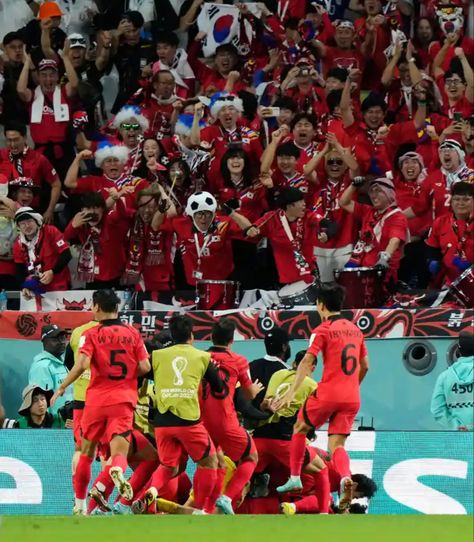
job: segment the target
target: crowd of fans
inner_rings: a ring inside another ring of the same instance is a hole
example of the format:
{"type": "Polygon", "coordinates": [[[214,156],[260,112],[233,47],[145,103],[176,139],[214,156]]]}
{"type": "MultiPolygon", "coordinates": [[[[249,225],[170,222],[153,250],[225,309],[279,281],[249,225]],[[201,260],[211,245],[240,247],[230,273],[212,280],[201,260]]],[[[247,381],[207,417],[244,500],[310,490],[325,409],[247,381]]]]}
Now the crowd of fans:
{"type": "MultiPolygon", "coordinates": [[[[86,288],[125,287],[148,293],[194,289],[198,281],[239,281],[243,289],[277,289],[290,284],[333,281],[335,269],[376,268],[383,270],[386,293],[396,290],[400,280],[412,289],[439,288],[452,283],[473,264],[474,146],[474,78],[472,65],[474,41],[468,34],[469,3],[461,0],[266,1],[258,4],[258,15],[245,4],[237,4],[242,22],[251,22],[250,40],[218,45],[213,57],[203,58],[202,47],[208,37],[195,22],[205,3],[201,0],[140,2],[84,0],[51,2],[25,1],[29,15],[21,29],[10,28],[2,37],[1,92],[5,147],[0,150],[0,288],[21,291],[24,296],[71,288],[71,276],[86,288]]],[[[216,306],[220,294],[210,290],[209,306],[216,306]]]]}

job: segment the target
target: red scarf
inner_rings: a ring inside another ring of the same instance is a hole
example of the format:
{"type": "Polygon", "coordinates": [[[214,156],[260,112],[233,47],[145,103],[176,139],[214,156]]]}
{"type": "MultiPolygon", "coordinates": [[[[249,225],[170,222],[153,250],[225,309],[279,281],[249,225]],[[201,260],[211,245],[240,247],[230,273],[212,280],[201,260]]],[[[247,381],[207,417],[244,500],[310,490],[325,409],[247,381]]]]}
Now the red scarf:
{"type": "Polygon", "coordinates": [[[143,269],[143,265],[152,266],[161,265],[165,263],[165,258],[163,250],[163,235],[161,231],[155,231],[150,227],[145,224],[138,214],[137,214],[133,225],[129,232],[128,254],[126,268],[121,282],[126,285],[133,285],[139,282],[143,269]]]}

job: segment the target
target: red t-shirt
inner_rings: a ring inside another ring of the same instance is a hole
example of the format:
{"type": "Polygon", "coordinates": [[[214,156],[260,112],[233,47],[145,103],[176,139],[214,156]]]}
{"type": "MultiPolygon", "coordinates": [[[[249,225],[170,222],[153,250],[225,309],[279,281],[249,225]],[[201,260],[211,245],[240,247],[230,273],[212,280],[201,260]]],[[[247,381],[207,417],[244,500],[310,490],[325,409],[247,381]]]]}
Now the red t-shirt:
{"type": "MultiPolygon", "coordinates": [[[[415,181],[404,181],[399,178],[394,179],[397,203],[401,210],[404,210],[414,206],[419,199],[423,183],[419,184],[415,181]]],[[[432,216],[430,210],[427,210],[419,216],[408,220],[408,225],[411,235],[416,236],[422,236],[431,227],[432,221],[432,216]]]]}
{"type": "Polygon", "coordinates": [[[324,217],[338,224],[338,230],[336,236],[325,243],[316,241],[316,246],[323,248],[340,248],[354,243],[357,235],[355,229],[354,219],[352,214],[340,208],[339,204],[339,200],[345,190],[351,181],[347,175],[337,183],[327,180],[327,178],[321,179],[321,183],[322,187],[316,196],[314,210],[324,217]]]}
{"type": "MultiPolygon", "coordinates": [[[[57,263],[59,255],[69,249],[69,244],[65,241],[66,237],[54,226],[50,225],[45,225],[41,228],[38,240],[35,247],[36,260],[30,264],[27,247],[23,245],[19,237],[16,240],[13,247],[13,258],[16,264],[24,264],[28,266],[33,265],[34,269],[29,269],[28,274],[32,273],[35,269],[40,272],[44,272],[48,270],[53,270],[57,263]]],[[[69,289],[70,285],[70,274],[68,266],[65,266],[59,273],[55,274],[51,283],[43,286],[46,291],[63,291],[69,289]]]]}
{"type": "Polygon", "coordinates": [[[467,222],[463,220],[456,220],[453,215],[449,213],[435,219],[431,230],[428,237],[425,242],[428,246],[441,249],[442,258],[442,270],[447,280],[448,284],[457,279],[462,272],[452,262],[453,258],[462,256],[472,264],[474,263],[474,224],[473,220],[467,222]]]}
{"type": "Polygon", "coordinates": [[[314,257],[314,248],[317,238],[321,216],[315,212],[307,211],[304,217],[288,223],[293,240],[291,240],[284,227],[284,212],[280,210],[267,213],[256,222],[256,226],[260,229],[261,236],[268,238],[272,246],[280,283],[288,284],[302,280],[312,283],[312,272],[315,266],[314,257]],[[306,267],[298,266],[295,257],[295,249],[301,254],[308,265],[306,267]]]}
{"type": "Polygon", "coordinates": [[[380,252],[385,250],[391,238],[396,238],[400,239],[402,243],[392,256],[389,262],[390,269],[398,269],[402,252],[402,248],[407,236],[408,223],[406,218],[399,208],[391,207],[386,210],[381,216],[376,216],[376,211],[371,205],[361,204],[354,201],[354,219],[361,224],[359,241],[354,248],[353,254],[357,257],[361,266],[366,267],[373,267],[378,261],[380,252]]]}
{"type": "Polygon", "coordinates": [[[155,98],[151,97],[142,105],[142,113],[149,121],[149,128],[147,132],[155,138],[158,134],[160,138],[170,136],[172,132],[171,119],[174,109],[172,103],[166,104],[160,104],[155,98]]]}
{"type": "Polygon", "coordinates": [[[218,372],[221,379],[224,383],[224,391],[218,394],[212,390],[207,382],[203,381],[202,392],[200,399],[200,403],[202,418],[205,424],[213,434],[213,429],[217,431],[222,431],[229,427],[239,427],[239,422],[234,404],[234,394],[238,382],[242,388],[249,388],[252,383],[249,374],[249,365],[247,360],[242,356],[219,347],[211,347],[209,351],[211,354],[211,360],[217,367],[218,372]]]}
{"type": "Polygon", "coordinates": [[[128,194],[123,198],[126,206],[131,208],[135,207],[136,194],[149,186],[149,182],[140,178],[127,175],[123,175],[118,179],[114,181],[104,175],[100,176],[88,175],[78,179],[77,187],[72,192],[76,194],[80,194],[88,192],[98,192],[103,196],[106,201],[109,196],[109,188],[120,188],[124,186],[134,186],[134,192],[128,194]]]}
{"type": "MultiPolygon", "coordinates": [[[[34,95],[28,106],[30,110],[30,127],[31,137],[36,145],[45,145],[49,143],[64,143],[67,139],[67,133],[70,121],[56,121],[53,108],[51,106],[53,103],[53,93],[45,95],[42,118],[40,123],[35,123],[31,122],[31,112],[34,99],[34,95]]],[[[66,89],[65,85],[61,85],[60,89],[61,93],[61,105],[69,109],[69,116],[71,116],[69,99],[66,93],[66,89]]]]}
{"type": "Polygon", "coordinates": [[[81,337],[79,352],[90,358],[91,379],[86,394],[86,405],[96,407],[128,403],[135,407],[137,400],[137,382],[139,362],[144,361],[149,357],[139,332],[131,326],[123,323],[118,319],[101,321],[99,325],[85,331],[81,337]]]}
{"type": "MultiPolygon", "coordinates": [[[[105,213],[100,226],[99,243],[99,248],[94,250],[94,281],[107,281],[116,279],[122,275],[125,265],[125,252],[126,236],[128,229],[128,220],[124,215],[115,209],[105,213]]],[[[89,225],[85,225],[78,228],[74,228],[71,221],[66,228],[64,234],[65,239],[71,241],[78,238],[82,245],[89,239],[91,229],[89,225]]],[[[117,205],[121,204],[120,199],[117,205]]]]}
{"type": "MultiPolygon", "coordinates": [[[[460,43],[455,44],[450,46],[447,51],[445,58],[441,67],[444,71],[448,71],[452,60],[455,56],[454,52],[456,47],[461,47],[464,51],[466,58],[471,59],[474,55],[474,39],[464,36],[463,36],[460,43]]],[[[439,40],[431,43],[429,47],[429,55],[432,63],[433,62],[440,50],[442,46],[439,40]]]]}
{"type": "Polygon", "coordinates": [[[238,199],[240,202],[240,206],[238,212],[247,218],[252,222],[256,221],[264,212],[268,210],[267,189],[261,185],[256,185],[246,188],[241,189],[224,187],[222,180],[221,178],[218,185],[215,181],[213,192],[216,196],[220,204],[221,204],[233,199],[238,199]]]}
{"type": "Polygon", "coordinates": [[[181,251],[186,279],[188,285],[195,285],[197,280],[226,280],[234,269],[231,239],[241,236],[241,228],[227,217],[216,217],[209,233],[204,234],[196,229],[190,217],[186,216],[180,216],[170,220],[166,219],[161,227],[162,231],[176,232],[178,247],[181,251]],[[198,251],[201,255],[199,264],[198,251]],[[198,276],[195,272],[203,274],[198,276]]]}
{"type": "Polygon", "coordinates": [[[324,59],[324,77],[327,77],[327,72],[336,67],[348,69],[351,67],[354,69],[364,70],[366,59],[358,49],[341,49],[337,47],[326,46],[326,55],[324,59]]]}
{"type": "Polygon", "coordinates": [[[56,179],[58,179],[57,172],[46,157],[37,151],[30,149],[22,156],[21,161],[23,170],[21,174],[17,168],[17,164],[16,160],[10,161],[9,157],[10,153],[8,149],[0,149],[0,173],[5,175],[10,180],[20,177],[27,177],[32,179],[36,187],[40,188],[43,181],[49,184],[53,184],[56,179]]]}
{"type": "Polygon", "coordinates": [[[412,209],[416,215],[421,215],[428,211],[432,211],[432,217],[436,218],[443,215],[449,214],[451,209],[450,205],[451,197],[450,191],[447,189],[445,176],[439,168],[428,175],[424,181],[419,196],[413,205],[412,209]]]}
{"type": "Polygon", "coordinates": [[[340,316],[333,316],[314,329],[310,341],[310,345],[307,352],[315,356],[322,352],[323,368],[323,373],[316,392],[318,399],[324,401],[349,402],[360,402],[359,372],[360,368],[360,360],[368,355],[363,335],[359,328],[348,320],[340,316]]]}

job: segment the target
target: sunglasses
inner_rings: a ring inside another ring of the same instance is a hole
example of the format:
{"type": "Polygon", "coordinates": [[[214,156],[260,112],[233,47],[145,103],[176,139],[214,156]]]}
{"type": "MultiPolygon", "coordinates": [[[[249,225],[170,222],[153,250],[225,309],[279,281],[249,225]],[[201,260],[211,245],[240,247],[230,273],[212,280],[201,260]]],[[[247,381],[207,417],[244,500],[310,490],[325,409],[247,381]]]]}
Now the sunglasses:
{"type": "Polygon", "coordinates": [[[128,123],[124,123],[120,126],[127,131],[134,130],[139,130],[140,128],[140,124],[136,123],[132,124],[128,123]]]}
{"type": "Polygon", "coordinates": [[[343,160],[339,159],[329,159],[327,162],[327,164],[331,166],[334,165],[341,165],[343,164],[343,160]]]}

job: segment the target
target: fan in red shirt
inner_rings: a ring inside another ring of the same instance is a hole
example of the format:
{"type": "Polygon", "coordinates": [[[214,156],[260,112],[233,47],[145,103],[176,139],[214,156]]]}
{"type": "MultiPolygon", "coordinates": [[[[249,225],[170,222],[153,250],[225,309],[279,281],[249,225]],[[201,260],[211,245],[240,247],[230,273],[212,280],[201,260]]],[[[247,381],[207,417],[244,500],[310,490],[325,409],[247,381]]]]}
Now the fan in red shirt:
{"type": "Polygon", "coordinates": [[[272,245],[280,284],[284,285],[302,281],[310,284],[314,281],[313,273],[315,268],[314,253],[314,247],[318,237],[320,224],[322,216],[315,212],[307,210],[303,193],[296,188],[288,188],[280,194],[279,201],[281,209],[274,211],[270,211],[261,217],[255,224],[251,224],[246,218],[239,214],[234,212],[230,215],[247,234],[249,238],[262,237],[267,237],[272,245]]]}
{"type": "MultiPolygon", "coordinates": [[[[207,192],[197,192],[189,197],[186,208],[186,216],[180,216],[164,222],[161,227],[161,231],[176,233],[178,247],[181,252],[187,286],[193,288],[199,280],[223,281],[229,278],[234,269],[231,239],[241,236],[241,229],[227,217],[216,217],[217,202],[213,195],[207,192]]],[[[218,306],[222,299],[223,292],[214,284],[210,284],[209,306],[218,306]]]]}
{"type": "Polygon", "coordinates": [[[239,120],[243,111],[243,104],[241,99],[236,96],[225,93],[217,93],[211,100],[210,113],[217,122],[200,130],[199,122],[204,106],[199,102],[194,109],[194,120],[191,135],[191,141],[193,145],[199,146],[208,151],[214,150],[214,155],[209,168],[209,177],[218,174],[222,157],[230,145],[239,145],[247,152],[254,168],[259,164],[262,153],[262,146],[256,132],[240,124],[239,120]]]}
{"type": "Polygon", "coordinates": [[[454,120],[457,114],[461,119],[469,117],[472,113],[474,105],[473,72],[471,67],[462,49],[456,47],[456,54],[463,68],[463,72],[452,70],[444,71],[435,68],[435,74],[438,74],[436,81],[441,92],[443,102],[440,109],[441,113],[454,120]]]}
{"type": "MultiPolygon", "coordinates": [[[[169,233],[160,231],[160,225],[154,221],[161,222],[161,213],[166,212],[175,216],[176,211],[160,185],[154,185],[137,193],[136,202],[137,210],[128,208],[124,211],[128,219],[129,227],[127,238],[126,263],[122,283],[126,285],[133,285],[136,291],[156,292],[170,290],[173,275],[172,254],[173,236],[169,233]]],[[[119,211],[124,208],[120,206],[119,211]]]]}
{"type": "Polygon", "coordinates": [[[68,244],[62,234],[54,225],[43,225],[42,216],[30,207],[20,207],[15,214],[15,221],[20,233],[13,246],[13,259],[19,266],[18,273],[27,278],[22,287],[22,293],[27,299],[46,291],[68,290],[70,286],[70,275],[68,266],[71,256],[68,244]]]}
{"type": "Polygon", "coordinates": [[[10,181],[22,177],[32,179],[37,190],[31,203],[32,207],[41,209],[45,223],[52,223],[54,210],[61,193],[61,183],[56,171],[46,157],[39,152],[29,148],[26,141],[27,127],[21,123],[11,122],[4,129],[7,148],[0,150],[0,174],[4,174],[10,181]],[[46,193],[50,201],[40,201],[38,194],[40,190],[44,191],[47,186],[50,190],[50,194],[46,193]]]}
{"type": "Polygon", "coordinates": [[[327,112],[327,107],[325,101],[325,96],[324,91],[320,84],[322,79],[313,67],[309,59],[301,58],[293,68],[291,68],[281,86],[282,93],[294,101],[297,105],[300,112],[313,113],[319,116],[327,112]]]}
{"type": "Polygon", "coordinates": [[[129,151],[127,147],[123,145],[114,145],[104,142],[98,148],[95,153],[95,165],[103,171],[103,175],[88,175],[80,177],[79,172],[81,161],[90,159],[93,155],[92,151],[88,150],[83,150],[77,154],[66,175],[65,184],[66,187],[73,190],[73,194],[80,194],[96,192],[102,195],[106,201],[109,197],[112,188],[119,190],[127,187],[125,199],[128,206],[133,207],[135,198],[137,193],[148,186],[148,182],[144,180],[131,175],[126,172],[126,167],[129,157],[129,151]]]}
{"type": "Polygon", "coordinates": [[[348,20],[341,20],[336,23],[336,28],[334,38],[336,46],[327,45],[317,39],[314,43],[318,50],[319,54],[324,60],[324,76],[326,77],[329,71],[334,68],[357,69],[363,72],[366,61],[364,48],[355,47],[354,43],[355,37],[355,31],[354,24],[348,20]]]}
{"type": "MultiPolygon", "coordinates": [[[[410,239],[404,247],[404,254],[399,271],[399,279],[412,287],[425,288],[428,280],[424,251],[424,238],[432,223],[432,211],[428,209],[424,214],[407,220],[410,233],[410,239]]],[[[402,212],[417,202],[420,197],[421,190],[426,178],[426,171],[423,158],[419,153],[412,151],[406,151],[398,159],[398,170],[394,177],[394,182],[397,202],[402,212]]]]}
{"type": "MultiPolygon", "coordinates": [[[[195,39],[188,49],[188,61],[196,77],[196,81],[200,81],[202,94],[210,95],[217,91],[223,91],[227,88],[229,74],[237,68],[239,57],[237,49],[230,43],[220,45],[216,47],[214,61],[214,70],[198,59],[199,53],[201,46],[201,39],[205,39],[202,32],[197,35],[195,39]]],[[[246,84],[241,80],[233,84],[233,91],[237,92],[246,88],[246,84]]]]}
{"type": "Polygon", "coordinates": [[[441,163],[441,167],[431,172],[427,177],[423,183],[419,198],[414,202],[412,206],[404,211],[405,215],[410,218],[420,216],[428,210],[432,209],[433,219],[450,213],[450,201],[451,195],[450,190],[455,183],[462,181],[474,183],[474,170],[468,167],[465,162],[465,152],[462,146],[457,140],[451,139],[446,139],[439,145],[439,158],[441,163]]]}
{"type": "Polygon", "coordinates": [[[460,274],[474,264],[474,185],[463,182],[458,182],[451,189],[451,213],[439,217],[434,221],[433,226],[426,241],[430,272],[436,275],[437,287],[441,284],[449,284],[458,278],[460,274]]]}
{"type": "Polygon", "coordinates": [[[133,499],[133,489],[124,477],[128,464],[129,439],[133,429],[133,416],[138,394],[138,377],[147,373],[151,370],[148,354],[139,332],[130,325],[121,323],[118,317],[119,298],[113,290],[100,290],[93,293],[93,309],[94,319],[100,324],[85,331],[81,337],[79,345],[79,356],[74,366],[53,396],[51,404],[59,397],[63,395],[67,387],[74,382],[90,367],[91,377],[86,396],[86,401],[81,422],[82,433],[81,454],[76,470],[74,483],[75,497],[74,515],[87,515],[86,502],[87,489],[91,478],[91,466],[96,454],[96,448],[99,443],[108,444],[110,448],[111,464],[109,473],[120,494],[128,500],[133,499]]]}
{"type": "Polygon", "coordinates": [[[350,150],[341,146],[334,134],[328,133],[327,142],[320,152],[315,155],[305,167],[306,174],[316,169],[319,192],[317,192],[314,202],[314,210],[322,216],[321,227],[322,232],[326,232],[326,236],[316,242],[315,254],[321,282],[334,282],[334,270],[344,267],[351,255],[356,234],[354,224],[353,215],[340,208],[339,199],[350,183],[349,169],[352,177],[358,175],[358,165],[350,150]],[[317,169],[319,164],[324,158],[324,169],[317,169]]]}
{"type": "MultiPolygon", "coordinates": [[[[248,361],[243,357],[231,351],[235,329],[235,325],[230,319],[222,319],[212,327],[212,340],[213,346],[208,350],[211,354],[211,358],[224,385],[224,391],[220,393],[214,392],[204,380],[200,401],[201,413],[204,424],[217,448],[218,447],[238,466],[222,496],[217,497],[216,507],[226,514],[233,514],[233,502],[239,501],[244,487],[251,477],[256,467],[258,460],[257,452],[253,440],[247,432],[240,424],[234,404],[234,395],[238,382],[246,399],[252,400],[261,389],[257,381],[253,385],[251,380],[248,361]]],[[[224,462],[220,461],[218,472],[218,481],[215,487],[220,492],[226,471],[224,462]]]]}
{"type": "Polygon", "coordinates": [[[307,352],[297,369],[296,377],[289,391],[280,402],[274,405],[277,412],[281,406],[290,404],[296,391],[306,377],[311,375],[319,353],[323,356],[323,375],[315,394],[309,397],[298,415],[291,444],[290,467],[290,478],[286,484],[277,488],[278,492],[282,493],[303,488],[300,475],[304,459],[307,433],[312,429],[317,429],[329,420],[329,446],[334,467],[341,477],[341,493],[348,486],[352,486],[349,458],[344,446],[360,407],[360,385],[368,370],[368,356],[362,333],[356,325],[341,316],[341,309],[344,301],[345,289],[339,285],[329,286],[322,285],[318,291],[317,308],[322,322],[313,332],[307,352]]]}
{"type": "Polygon", "coordinates": [[[70,140],[68,131],[71,118],[71,98],[76,94],[79,83],[79,78],[71,62],[69,41],[66,40],[63,52],[63,61],[68,82],[64,84],[59,84],[59,73],[58,64],[54,59],[44,58],[38,63],[38,80],[39,84],[33,92],[28,86],[31,68],[35,68],[29,55],[25,55],[23,68],[17,83],[17,92],[20,99],[28,105],[30,112],[30,125],[31,137],[35,144],[36,149],[41,150],[59,173],[60,177],[64,178],[68,166],[73,156],[73,146],[70,140]]]}
{"type": "Polygon", "coordinates": [[[354,218],[360,225],[359,238],[351,257],[345,267],[370,267],[379,266],[387,270],[384,281],[387,288],[392,288],[397,282],[397,276],[403,245],[407,239],[408,226],[407,219],[397,205],[394,184],[390,179],[384,178],[375,179],[369,186],[369,195],[372,205],[362,204],[353,200],[358,187],[366,181],[364,177],[356,177],[339,200],[340,206],[347,211],[354,214],[354,218]]]}
{"type": "MultiPolygon", "coordinates": [[[[66,228],[64,233],[65,239],[72,241],[79,240],[81,246],[77,270],[79,279],[85,282],[89,289],[118,287],[125,268],[125,247],[126,237],[129,225],[127,216],[123,210],[112,209],[107,212],[105,200],[100,193],[89,192],[82,196],[82,210],[76,214],[66,228]]],[[[116,202],[115,207],[123,207],[124,204],[120,198],[116,202]]]]}

